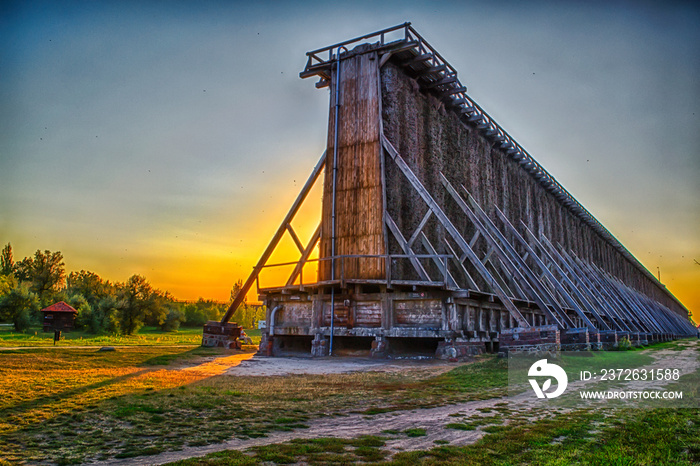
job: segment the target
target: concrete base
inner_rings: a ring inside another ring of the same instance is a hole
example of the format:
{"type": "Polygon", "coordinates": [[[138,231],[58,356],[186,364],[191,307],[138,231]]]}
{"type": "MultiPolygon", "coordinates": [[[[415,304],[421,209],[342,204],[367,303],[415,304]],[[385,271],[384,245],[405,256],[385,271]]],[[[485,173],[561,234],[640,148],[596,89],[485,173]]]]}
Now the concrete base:
{"type": "Polygon", "coordinates": [[[484,341],[460,341],[459,339],[453,340],[450,339],[440,342],[436,351],[436,357],[443,360],[456,361],[478,355],[486,352],[486,346],[484,341]]]}
{"type": "MultiPolygon", "coordinates": [[[[584,327],[585,328],[579,328],[569,329],[561,333],[560,334],[560,347],[562,351],[586,351],[591,349],[590,335],[588,329],[584,327]]],[[[596,333],[593,334],[597,337],[596,333]]]]}
{"type": "Polygon", "coordinates": [[[241,349],[241,343],[238,338],[241,334],[242,328],[235,323],[230,323],[222,324],[217,321],[209,321],[204,326],[202,346],[207,347],[222,347],[230,349],[241,349]]]}
{"type": "Polygon", "coordinates": [[[499,354],[505,354],[516,352],[545,352],[558,351],[560,348],[560,332],[555,325],[537,327],[504,329],[499,333],[499,354]]]}
{"type": "Polygon", "coordinates": [[[273,356],[273,351],[274,337],[269,336],[267,332],[262,332],[261,337],[261,341],[258,348],[257,355],[266,356],[273,356]]]}
{"type": "Polygon", "coordinates": [[[612,330],[599,331],[599,336],[602,349],[609,350],[617,347],[618,343],[618,335],[616,331],[612,330]]]}
{"type": "Polygon", "coordinates": [[[372,343],[370,353],[370,358],[382,359],[387,358],[389,354],[389,347],[388,342],[386,338],[382,336],[376,336],[374,341],[372,343]]]}
{"type": "Polygon", "coordinates": [[[641,339],[641,337],[639,333],[630,333],[630,341],[633,347],[638,347],[642,346],[641,339]]]}
{"type": "Polygon", "coordinates": [[[651,335],[647,333],[640,333],[639,335],[640,341],[640,345],[643,346],[648,346],[650,343],[650,339],[651,335]]]}
{"type": "Polygon", "coordinates": [[[329,339],[328,339],[320,334],[316,334],[312,342],[311,353],[311,357],[324,357],[329,355],[329,339]]]}

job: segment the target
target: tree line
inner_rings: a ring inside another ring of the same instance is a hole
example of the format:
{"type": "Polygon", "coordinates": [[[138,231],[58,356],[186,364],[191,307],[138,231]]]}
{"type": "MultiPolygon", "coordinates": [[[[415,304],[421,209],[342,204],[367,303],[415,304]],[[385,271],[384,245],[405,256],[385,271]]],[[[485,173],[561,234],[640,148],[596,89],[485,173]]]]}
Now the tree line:
{"type": "MultiPolygon", "coordinates": [[[[159,327],[165,331],[176,331],[180,326],[201,327],[209,320],[220,320],[243,283],[239,280],[233,287],[229,304],[201,298],[195,302],[184,302],[176,300],[169,292],[156,289],[142,275],[133,275],[124,282],[111,282],[90,271],[83,270],[67,274],[61,251],[38,250],[31,256],[15,262],[11,244],[7,243],[0,254],[0,321],[12,322],[16,331],[25,331],[30,327],[41,323],[41,309],[57,302],[64,301],[78,311],[74,327],[88,332],[130,335],[135,333],[145,325],[159,327]]],[[[258,320],[266,318],[264,306],[253,306],[245,302],[236,311],[231,320],[246,328],[256,328],[258,320]]]]}

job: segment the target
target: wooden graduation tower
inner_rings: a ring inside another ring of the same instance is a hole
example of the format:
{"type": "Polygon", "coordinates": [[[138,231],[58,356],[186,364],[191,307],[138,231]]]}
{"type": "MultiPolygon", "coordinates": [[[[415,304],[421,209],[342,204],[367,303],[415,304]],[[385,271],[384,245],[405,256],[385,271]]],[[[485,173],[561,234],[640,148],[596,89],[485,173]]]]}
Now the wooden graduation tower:
{"type": "Polygon", "coordinates": [[[613,236],[469,96],[455,69],[407,23],[307,53],[308,60],[300,77],[319,77],[316,87],[331,89],[327,148],[256,267],[220,324],[209,323],[209,332],[225,326],[264,267],[281,238],[288,233],[301,253],[287,281],[274,288],[257,288],[269,312],[260,348],[262,354],[281,355],[301,352],[317,356],[352,353],[384,357],[401,354],[428,354],[449,359],[487,351],[512,351],[526,349],[595,349],[613,346],[624,338],[637,345],[696,333],[685,307],[648,272],[613,236]],[[323,201],[319,228],[304,245],[290,224],[321,172],[323,176],[323,201]],[[312,281],[302,272],[314,264],[318,272],[312,281]],[[309,258],[318,245],[318,260],[309,258]]]}

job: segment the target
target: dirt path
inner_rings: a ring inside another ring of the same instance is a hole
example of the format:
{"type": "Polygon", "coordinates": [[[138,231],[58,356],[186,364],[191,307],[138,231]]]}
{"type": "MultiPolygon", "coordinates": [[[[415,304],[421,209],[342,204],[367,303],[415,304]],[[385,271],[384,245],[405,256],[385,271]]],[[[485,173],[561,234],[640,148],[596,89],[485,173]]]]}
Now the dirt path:
{"type": "MultiPolygon", "coordinates": [[[[468,402],[433,408],[392,412],[370,416],[355,414],[339,417],[317,419],[309,422],[309,428],[290,432],[272,432],[267,437],[246,440],[234,439],[222,443],[198,447],[186,447],[179,451],[166,452],[159,455],[95,463],[107,465],[156,465],[193,457],[203,456],[209,453],[225,450],[243,450],[251,447],[284,442],[296,438],[310,438],[331,437],[350,438],[362,435],[378,435],[388,431],[402,432],[411,428],[425,428],[426,436],[408,437],[404,435],[390,435],[385,448],[392,453],[413,450],[426,450],[435,446],[434,440],[444,440],[455,446],[472,444],[486,434],[480,427],[470,431],[445,428],[448,423],[458,422],[463,418],[492,416],[500,411],[504,412],[504,418],[519,416],[535,421],[550,414],[543,400],[537,400],[530,391],[517,396],[468,402]]],[[[316,360],[297,358],[243,358],[239,356],[234,367],[223,368],[216,362],[219,372],[234,375],[280,375],[292,373],[333,373],[369,370],[401,370],[408,366],[415,368],[417,363],[401,361],[335,360],[316,360]]],[[[662,350],[651,353],[657,361],[655,368],[679,368],[685,373],[700,370],[697,350],[700,346],[699,341],[688,341],[683,351],[662,350]]],[[[659,389],[671,382],[656,382],[635,388],[643,389],[659,389]]],[[[425,365],[426,370],[440,370],[443,366],[448,369],[454,366],[431,362],[425,365]]],[[[576,381],[570,384],[571,388],[593,387],[595,382],[576,381]]]]}

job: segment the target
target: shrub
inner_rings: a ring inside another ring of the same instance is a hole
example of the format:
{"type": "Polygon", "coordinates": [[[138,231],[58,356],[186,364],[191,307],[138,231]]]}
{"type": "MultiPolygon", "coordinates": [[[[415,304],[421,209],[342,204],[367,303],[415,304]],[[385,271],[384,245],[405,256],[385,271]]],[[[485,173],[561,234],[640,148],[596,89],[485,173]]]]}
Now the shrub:
{"type": "Polygon", "coordinates": [[[33,314],[35,313],[31,309],[25,308],[20,311],[13,320],[15,330],[22,332],[24,332],[30,328],[31,326],[36,324],[33,314]]]}
{"type": "Polygon", "coordinates": [[[212,320],[209,315],[206,309],[199,308],[194,304],[188,304],[183,307],[184,315],[184,320],[183,325],[194,327],[200,327],[204,325],[208,320],[212,320]]]}
{"type": "Polygon", "coordinates": [[[30,291],[26,284],[20,284],[15,286],[0,298],[0,319],[12,320],[16,331],[24,331],[32,322],[39,308],[39,300],[36,294],[30,291]]]}
{"type": "Polygon", "coordinates": [[[632,347],[631,343],[628,337],[623,337],[618,343],[617,347],[615,349],[619,351],[626,351],[631,349],[632,347]]]}
{"type": "Polygon", "coordinates": [[[177,308],[172,308],[168,313],[164,321],[161,325],[161,330],[166,331],[176,331],[179,329],[180,325],[185,319],[185,314],[181,310],[177,308]]]}

